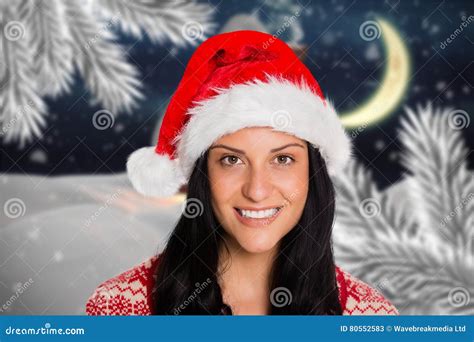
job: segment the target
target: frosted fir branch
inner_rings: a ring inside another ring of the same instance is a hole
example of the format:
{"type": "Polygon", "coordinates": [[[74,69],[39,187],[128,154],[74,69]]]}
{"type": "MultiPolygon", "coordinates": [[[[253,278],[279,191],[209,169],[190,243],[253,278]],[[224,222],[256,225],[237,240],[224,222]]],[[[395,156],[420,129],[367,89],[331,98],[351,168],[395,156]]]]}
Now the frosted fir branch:
{"type": "Polygon", "coordinates": [[[417,308],[413,308],[417,314],[425,314],[429,313],[423,303],[437,303],[432,313],[443,314],[462,314],[474,308],[474,304],[466,302],[465,305],[456,306],[450,293],[459,288],[468,293],[470,299],[474,294],[474,278],[468,276],[473,265],[462,254],[452,250],[449,246],[434,246],[415,239],[401,239],[397,241],[387,241],[380,245],[377,254],[380,265],[363,275],[373,281],[377,280],[379,285],[386,286],[388,282],[394,286],[394,292],[393,299],[399,309],[404,310],[416,303],[417,308]],[[380,280],[386,280],[380,284],[380,280]]]}
{"type": "Polygon", "coordinates": [[[72,40],[65,20],[63,4],[57,0],[51,0],[47,1],[39,0],[30,0],[35,8],[32,16],[32,20],[28,23],[31,39],[30,39],[34,54],[34,67],[39,86],[38,88],[40,95],[48,95],[55,97],[65,92],[69,92],[72,81],[73,65],[73,57],[72,40]]]}
{"type": "Polygon", "coordinates": [[[380,234],[395,237],[399,234],[405,233],[414,235],[417,230],[416,224],[404,207],[396,203],[396,199],[392,198],[389,193],[379,191],[376,187],[372,179],[371,172],[355,161],[351,160],[345,170],[344,174],[339,177],[335,180],[335,184],[337,197],[336,212],[336,219],[340,227],[345,227],[345,229],[341,228],[341,234],[360,234],[374,237],[380,234]]]}
{"type": "Polygon", "coordinates": [[[422,226],[430,229],[432,234],[438,237],[441,241],[450,243],[457,248],[464,248],[467,241],[467,248],[472,250],[472,243],[474,231],[474,175],[467,168],[466,156],[468,150],[462,136],[462,131],[455,126],[455,118],[452,114],[457,112],[450,109],[433,108],[431,104],[424,107],[418,105],[416,110],[406,108],[406,117],[402,119],[399,136],[404,149],[401,161],[403,165],[408,171],[408,180],[410,191],[406,194],[414,207],[414,211],[418,222],[422,226]]]}
{"type": "Polygon", "coordinates": [[[124,110],[129,112],[143,96],[140,90],[141,84],[138,78],[138,72],[134,65],[127,62],[124,57],[124,53],[118,43],[112,42],[114,37],[109,27],[101,27],[75,0],[65,0],[66,9],[65,13],[68,21],[72,38],[75,42],[74,51],[76,64],[87,86],[95,100],[112,113],[116,114],[124,110]]]}
{"type": "Polygon", "coordinates": [[[35,137],[41,137],[41,129],[46,123],[45,119],[46,105],[38,94],[37,84],[32,62],[34,57],[33,53],[29,46],[29,35],[25,23],[30,19],[32,11],[31,2],[14,2],[8,6],[3,6],[0,18],[0,29],[3,34],[0,35],[1,59],[4,65],[0,74],[0,108],[2,128],[0,134],[4,142],[8,143],[17,140],[21,148],[35,137]]]}
{"type": "Polygon", "coordinates": [[[185,1],[181,0],[175,1],[167,0],[163,1],[137,0],[133,1],[123,0],[99,0],[96,5],[103,10],[104,14],[110,18],[117,18],[121,29],[125,32],[132,35],[140,40],[144,32],[153,42],[164,43],[167,39],[177,46],[182,47],[189,44],[194,46],[198,42],[203,40],[213,32],[216,26],[211,20],[213,10],[209,5],[196,3],[195,1],[185,1]]]}
{"type": "Polygon", "coordinates": [[[425,314],[432,312],[440,314],[463,314],[474,306],[469,303],[458,307],[449,301],[455,300],[449,297],[451,291],[459,288],[468,293],[469,297],[473,296],[474,279],[469,275],[473,265],[460,254],[446,246],[435,247],[422,241],[421,239],[401,237],[396,240],[380,236],[376,239],[354,238],[349,241],[336,243],[336,260],[354,275],[376,288],[389,298],[402,313],[425,314]],[[436,308],[425,305],[436,301],[436,308]]]}
{"type": "Polygon", "coordinates": [[[137,68],[126,60],[126,53],[116,41],[112,31],[117,23],[125,32],[140,38],[142,31],[150,37],[153,42],[163,42],[167,40],[178,46],[193,45],[207,36],[216,25],[209,20],[213,11],[209,5],[199,4],[194,1],[123,1],[106,1],[82,2],[71,0],[33,0],[23,1],[17,0],[7,1],[1,0],[0,5],[0,21],[4,29],[10,21],[16,25],[10,25],[12,34],[16,34],[20,31],[24,40],[11,39],[5,42],[4,35],[1,40],[0,79],[0,96],[2,131],[0,132],[4,142],[19,141],[21,147],[35,137],[40,137],[45,123],[46,107],[41,97],[46,96],[56,97],[70,91],[75,67],[79,70],[91,95],[91,105],[99,104],[111,113],[130,112],[143,97],[137,68]],[[108,19],[104,21],[104,13],[108,15],[108,19]],[[20,21],[18,13],[22,13],[20,21]]]}
{"type": "Polygon", "coordinates": [[[364,172],[363,168],[355,162],[350,163],[345,174],[336,180],[337,198],[337,215],[334,239],[336,260],[355,275],[379,289],[405,314],[425,314],[434,312],[444,314],[466,314],[473,311],[474,283],[472,272],[474,265],[473,237],[474,231],[474,181],[473,173],[467,169],[466,156],[466,146],[460,132],[468,117],[455,118],[459,111],[434,109],[428,106],[418,107],[416,112],[407,108],[408,117],[404,119],[399,133],[404,147],[401,160],[408,171],[406,179],[398,183],[395,189],[390,188],[382,192],[378,191],[370,175],[364,172]],[[372,208],[364,213],[360,203],[367,198],[371,198],[372,208]],[[448,230],[439,229],[439,222],[444,222],[448,230]],[[408,203],[402,205],[402,200],[408,203]]]}

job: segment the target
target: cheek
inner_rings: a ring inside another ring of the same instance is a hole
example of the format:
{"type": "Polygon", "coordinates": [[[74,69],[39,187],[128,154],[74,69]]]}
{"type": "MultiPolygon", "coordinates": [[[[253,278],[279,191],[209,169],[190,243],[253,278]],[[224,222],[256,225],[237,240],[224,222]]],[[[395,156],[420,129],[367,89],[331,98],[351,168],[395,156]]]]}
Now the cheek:
{"type": "Polygon", "coordinates": [[[239,189],[239,181],[236,177],[223,172],[220,170],[209,171],[209,180],[212,198],[213,197],[219,204],[228,202],[235,194],[239,189]]]}
{"type": "Polygon", "coordinates": [[[209,169],[208,175],[209,179],[211,194],[211,200],[214,212],[214,213],[225,229],[229,224],[228,220],[233,218],[231,214],[233,214],[230,210],[232,207],[228,205],[232,202],[236,195],[237,191],[239,191],[238,187],[238,183],[227,175],[227,176],[220,171],[215,169],[209,169]]]}
{"type": "Polygon", "coordinates": [[[282,214],[283,227],[288,227],[288,231],[298,222],[302,214],[307,199],[308,189],[308,172],[304,170],[299,170],[301,172],[292,174],[292,175],[282,179],[279,184],[280,191],[284,198],[284,211],[282,214]]]}
{"type": "Polygon", "coordinates": [[[308,172],[307,168],[308,166],[304,164],[293,170],[289,173],[280,177],[276,181],[281,192],[285,198],[290,204],[295,205],[300,204],[305,202],[307,196],[308,186],[308,172]]]}

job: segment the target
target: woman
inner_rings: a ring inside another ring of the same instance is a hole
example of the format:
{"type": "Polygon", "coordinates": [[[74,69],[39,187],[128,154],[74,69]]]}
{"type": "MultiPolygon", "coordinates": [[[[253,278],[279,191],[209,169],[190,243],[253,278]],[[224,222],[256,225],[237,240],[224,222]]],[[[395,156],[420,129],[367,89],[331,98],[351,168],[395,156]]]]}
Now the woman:
{"type": "Polygon", "coordinates": [[[100,285],[86,304],[87,314],[117,314],[121,315],[210,314],[260,315],[275,314],[332,315],[351,314],[398,314],[397,309],[377,291],[335,265],[331,239],[335,202],[334,188],[331,178],[341,172],[350,155],[350,143],[331,104],[325,100],[316,80],[288,46],[274,36],[254,31],[238,31],[214,36],[203,43],[193,55],[165,114],[156,147],[142,148],[131,155],[127,163],[128,175],[135,189],[144,195],[171,196],[187,183],[187,198],[186,207],[163,252],[138,266],[100,285]]]}

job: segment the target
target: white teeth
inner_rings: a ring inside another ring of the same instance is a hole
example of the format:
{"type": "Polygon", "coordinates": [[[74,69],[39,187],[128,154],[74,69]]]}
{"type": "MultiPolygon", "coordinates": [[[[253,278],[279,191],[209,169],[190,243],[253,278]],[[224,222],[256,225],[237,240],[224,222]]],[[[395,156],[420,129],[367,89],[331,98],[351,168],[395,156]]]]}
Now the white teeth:
{"type": "Polygon", "coordinates": [[[240,213],[241,211],[242,216],[252,218],[266,218],[270,217],[274,215],[278,212],[279,209],[277,208],[272,208],[274,209],[262,210],[258,211],[242,210],[239,209],[240,213]]]}

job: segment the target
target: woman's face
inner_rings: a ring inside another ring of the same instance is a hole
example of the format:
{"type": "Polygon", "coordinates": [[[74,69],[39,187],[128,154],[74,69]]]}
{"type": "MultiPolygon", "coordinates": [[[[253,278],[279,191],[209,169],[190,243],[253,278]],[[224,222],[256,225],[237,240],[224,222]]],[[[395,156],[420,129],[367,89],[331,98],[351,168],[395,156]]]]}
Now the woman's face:
{"type": "Polygon", "coordinates": [[[249,127],[227,135],[214,142],[210,148],[207,162],[214,213],[233,243],[237,242],[247,253],[260,253],[272,251],[278,243],[298,222],[304,209],[308,188],[308,154],[306,142],[294,136],[265,127],[249,127]]]}

